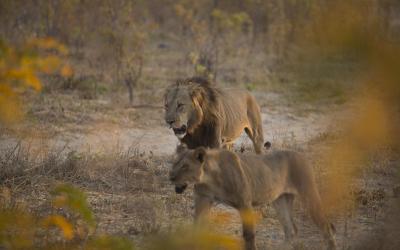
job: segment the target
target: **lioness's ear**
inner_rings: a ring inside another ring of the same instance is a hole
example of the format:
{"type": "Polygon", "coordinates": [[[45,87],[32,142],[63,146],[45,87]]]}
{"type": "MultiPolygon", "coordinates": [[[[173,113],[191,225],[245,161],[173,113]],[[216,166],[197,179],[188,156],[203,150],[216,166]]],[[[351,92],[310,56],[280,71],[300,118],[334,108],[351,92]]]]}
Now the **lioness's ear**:
{"type": "Polygon", "coordinates": [[[194,158],[200,162],[203,163],[206,155],[206,149],[203,147],[199,147],[195,149],[194,154],[194,158]]]}
{"type": "Polygon", "coordinates": [[[188,150],[188,148],[186,144],[184,143],[182,143],[178,145],[176,149],[176,153],[179,154],[180,154],[188,150]]]}

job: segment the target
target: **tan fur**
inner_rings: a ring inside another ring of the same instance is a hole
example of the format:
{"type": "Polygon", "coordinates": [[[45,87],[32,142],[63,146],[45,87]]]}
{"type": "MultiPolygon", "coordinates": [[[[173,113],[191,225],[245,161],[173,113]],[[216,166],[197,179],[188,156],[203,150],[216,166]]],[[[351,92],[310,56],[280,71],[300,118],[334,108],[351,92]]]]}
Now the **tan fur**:
{"type": "Polygon", "coordinates": [[[252,141],[256,152],[260,154],[263,142],[262,120],[259,107],[255,99],[248,91],[235,89],[221,89],[214,86],[202,78],[191,78],[183,80],[177,81],[177,83],[168,87],[165,96],[165,120],[172,128],[177,129],[187,126],[186,133],[176,134],[180,140],[192,149],[201,146],[216,148],[224,147],[229,148],[236,138],[240,136],[244,130],[252,141]]]}
{"type": "MultiPolygon", "coordinates": [[[[208,210],[214,201],[222,202],[241,211],[252,211],[254,205],[272,204],[275,208],[280,221],[283,226],[286,240],[290,241],[295,235],[297,230],[292,217],[292,206],[294,197],[299,196],[309,211],[314,222],[321,230],[328,245],[328,249],[335,249],[336,245],[333,233],[334,229],[333,225],[329,223],[322,211],[320,197],[317,190],[312,170],[302,157],[297,153],[289,151],[276,151],[267,155],[239,154],[223,149],[206,149],[201,147],[194,150],[190,150],[180,147],[178,154],[178,158],[170,173],[170,179],[175,185],[177,193],[181,193],[190,184],[195,184],[195,217],[198,221],[208,210]]],[[[256,249],[254,225],[243,221],[243,235],[246,245],[246,249],[256,249]]]]}

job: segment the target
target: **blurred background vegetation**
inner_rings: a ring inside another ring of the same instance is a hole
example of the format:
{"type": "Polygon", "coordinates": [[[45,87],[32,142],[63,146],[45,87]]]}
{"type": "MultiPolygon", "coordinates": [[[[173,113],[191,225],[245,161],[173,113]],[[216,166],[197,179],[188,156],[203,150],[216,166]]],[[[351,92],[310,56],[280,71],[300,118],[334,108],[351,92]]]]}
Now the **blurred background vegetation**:
{"type": "MultiPolygon", "coordinates": [[[[259,90],[280,94],[285,105],[306,109],[346,104],[356,111],[339,125],[340,136],[323,155],[327,171],[323,184],[325,209],[331,214],[341,214],[353,206],[357,199],[347,197],[355,178],[364,173],[366,163],[383,149],[394,153],[398,160],[400,136],[400,2],[396,0],[215,0],[100,0],[96,1],[78,0],[63,1],[59,0],[1,0],[0,6],[0,126],[10,126],[33,112],[29,105],[31,96],[64,93],[88,100],[99,99],[107,95],[117,103],[123,97],[127,105],[161,105],[162,89],[177,78],[195,75],[202,75],[222,85],[243,87],[253,91],[259,90]]],[[[39,215],[22,206],[14,204],[9,189],[21,184],[11,184],[10,179],[27,178],[32,169],[42,176],[52,173],[59,181],[72,181],[77,175],[76,162],[83,162],[86,157],[72,153],[60,164],[52,162],[39,168],[28,166],[22,171],[18,168],[29,160],[14,157],[15,150],[1,158],[1,164],[9,170],[1,170],[2,191],[0,213],[0,246],[12,249],[40,248],[59,249],[85,248],[92,249],[133,249],[133,244],[123,237],[110,237],[96,232],[96,221],[83,193],[69,185],[56,186],[51,198],[51,205],[47,212],[39,215]]],[[[239,244],[236,238],[208,231],[184,228],[170,234],[161,234],[144,240],[144,247],[150,249],[191,249],[196,242],[203,242],[199,249],[209,249],[216,245],[234,250],[239,244]]],[[[360,243],[359,249],[389,246],[394,237],[385,232],[399,232],[399,203],[392,206],[377,236],[360,243]]],[[[59,101],[62,112],[64,108],[59,101]]]]}
{"type": "Polygon", "coordinates": [[[134,88],[153,88],[187,75],[205,75],[222,83],[247,86],[250,90],[260,86],[285,93],[291,90],[293,102],[333,101],[341,103],[345,100],[344,89],[351,88],[354,83],[352,76],[364,63],[359,57],[368,49],[368,42],[364,42],[365,34],[379,30],[379,34],[374,34],[376,39],[383,39],[396,44],[400,30],[399,3],[394,0],[337,1],[315,0],[271,0],[267,1],[251,0],[204,0],[200,1],[184,0],[142,0],[90,1],[74,0],[70,1],[46,0],[31,1],[3,0],[0,4],[0,35],[5,42],[18,45],[31,38],[52,37],[69,48],[68,60],[74,67],[73,75],[66,79],[57,79],[57,74],[45,86],[45,90],[64,89],[81,89],[84,98],[93,98],[107,90],[121,89],[129,94],[132,104],[134,88]],[[353,48],[332,53],[332,46],[352,42],[353,48]],[[333,38],[338,33],[351,37],[352,41],[333,38]],[[321,27],[321,18],[330,23],[321,27]]]}

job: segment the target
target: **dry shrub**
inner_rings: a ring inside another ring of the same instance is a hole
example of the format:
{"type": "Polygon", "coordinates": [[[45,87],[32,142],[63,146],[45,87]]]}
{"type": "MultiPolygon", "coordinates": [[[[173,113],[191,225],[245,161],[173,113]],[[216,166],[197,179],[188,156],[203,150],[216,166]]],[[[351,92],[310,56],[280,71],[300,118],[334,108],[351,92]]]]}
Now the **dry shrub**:
{"type": "Polygon", "coordinates": [[[67,153],[64,152],[66,148],[54,149],[47,151],[38,152],[37,150],[32,150],[29,146],[25,146],[18,142],[14,147],[3,150],[0,154],[0,165],[1,171],[0,180],[4,183],[27,182],[34,182],[35,177],[52,177],[59,180],[73,180],[78,176],[77,159],[76,154],[74,151],[67,153]]]}
{"type": "MultiPolygon", "coordinates": [[[[355,207],[351,204],[354,200],[349,196],[355,178],[360,176],[368,165],[371,155],[381,154],[381,148],[390,148],[394,150],[399,147],[399,110],[400,90],[399,86],[400,76],[394,65],[399,65],[400,47],[391,42],[388,35],[383,28],[382,17],[357,1],[350,1],[338,0],[313,11],[312,15],[313,21],[308,25],[304,26],[304,34],[308,35],[300,38],[295,42],[308,54],[305,58],[304,63],[314,65],[317,73],[326,74],[323,68],[324,63],[328,62],[333,58],[338,59],[338,62],[344,65],[348,63],[355,65],[357,69],[348,73],[349,69],[344,68],[335,72],[345,81],[352,80],[354,89],[348,93],[352,107],[353,115],[342,121],[340,125],[341,132],[335,141],[322,157],[326,165],[327,175],[323,185],[326,190],[324,196],[325,209],[333,213],[339,213],[346,209],[355,207]],[[339,21],[336,16],[341,16],[339,21]]],[[[308,92],[314,92],[309,87],[308,92]]]]}
{"type": "Polygon", "coordinates": [[[81,183],[82,185],[91,184],[102,183],[102,186],[113,191],[117,191],[134,192],[138,191],[147,192],[156,192],[159,184],[158,177],[155,173],[155,168],[151,159],[147,156],[141,153],[136,149],[130,149],[125,152],[108,152],[97,154],[84,153],[80,154],[80,168],[85,181],[81,183]]]}
{"type": "Polygon", "coordinates": [[[114,191],[135,192],[157,192],[159,186],[162,182],[161,179],[167,175],[160,174],[161,169],[155,167],[155,163],[146,155],[140,154],[138,150],[129,150],[125,152],[110,152],[98,153],[67,151],[66,147],[58,148],[35,150],[28,146],[19,143],[14,147],[3,150],[0,154],[0,166],[1,170],[0,179],[5,184],[25,184],[38,182],[42,179],[52,179],[71,182],[85,186],[90,186],[100,190],[105,189],[114,191]]]}
{"type": "Polygon", "coordinates": [[[94,231],[96,223],[91,210],[87,203],[85,194],[80,190],[69,185],[59,184],[51,191],[52,195],[51,204],[54,207],[43,216],[35,215],[22,206],[15,205],[15,201],[10,194],[10,190],[6,188],[2,188],[1,204],[0,209],[0,248],[11,249],[83,249],[107,249],[114,244],[115,249],[132,249],[133,245],[128,241],[122,238],[96,235],[94,231]],[[67,210],[70,216],[65,216],[67,210]]]}
{"type": "Polygon", "coordinates": [[[157,233],[160,229],[161,226],[159,217],[161,216],[156,200],[143,196],[132,199],[128,199],[125,203],[122,208],[125,213],[129,214],[130,217],[134,218],[134,222],[132,226],[129,230],[130,233],[135,234],[150,234],[157,233]]]}

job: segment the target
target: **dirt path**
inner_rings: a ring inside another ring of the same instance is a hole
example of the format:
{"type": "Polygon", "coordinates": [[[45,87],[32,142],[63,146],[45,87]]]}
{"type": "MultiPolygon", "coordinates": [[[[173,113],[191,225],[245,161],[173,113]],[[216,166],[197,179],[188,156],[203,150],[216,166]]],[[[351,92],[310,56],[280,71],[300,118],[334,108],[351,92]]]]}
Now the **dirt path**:
{"type": "MultiPolygon", "coordinates": [[[[101,123],[90,127],[87,133],[67,131],[50,138],[24,137],[21,142],[28,144],[32,147],[59,148],[65,148],[66,152],[70,151],[87,152],[102,152],[116,150],[125,150],[133,148],[143,152],[161,156],[173,154],[178,142],[172,131],[165,126],[160,125],[162,122],[160,117],[160,121],[148,128],[126,127],[110,124],[101,123]]],[[[296,116],[291,113],[286,113],[281,109],[277,111],[269,111],[265,110],[262,114],[264,133],[265,140],[271,141],[274,145],[279,147],[295,143],[304,143],[327,130],[329,123],[327,117],[321,114],[315,113],[311,113],[306,116],[296,116]]],[[[251,141],[244,132],[234,145],[237,147],[242,146],[251,147],[251,141]]],[[[8,137],[1,140],[0,147],[13,147],[20,139],[8,137]]]]}

